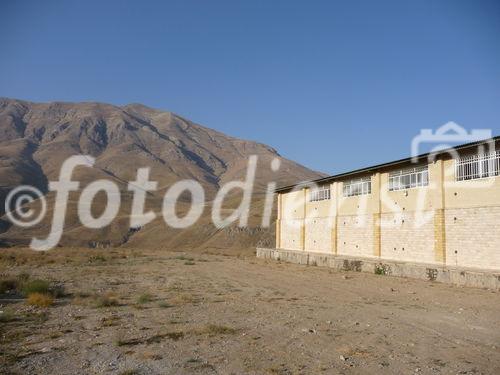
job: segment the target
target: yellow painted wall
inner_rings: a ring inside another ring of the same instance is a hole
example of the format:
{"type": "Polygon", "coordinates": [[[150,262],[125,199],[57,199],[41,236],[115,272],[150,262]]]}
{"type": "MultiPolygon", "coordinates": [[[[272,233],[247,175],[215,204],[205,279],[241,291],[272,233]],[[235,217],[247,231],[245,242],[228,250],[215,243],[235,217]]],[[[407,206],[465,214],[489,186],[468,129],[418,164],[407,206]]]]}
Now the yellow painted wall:
{"type": "Polygon", "coordinates": [[[319,252],[332,253],[335,251],[332,247],[332,229],[334,225],[334,218],[330,217],[318,218],[315,217],[306,219],[305,234],[305,246],[306,250],[310,251],[319,252]]]}
{"type": "Polygon", "coordinates": [[[378,256],[383,259],[429,263],[446,264],[451,266],[478,267],[500,270],[500,176],[479,180],[455,182],[454,159],[429,161],[429,185],[400,191],[388,191],[389,169],[371,174],[372,189],[371,194],[352,197],[343,197],[343,183],[349,179],[331,182],[331,199],[310,203],[307,189],[293,192],[280,193],[280,236],[280,247],[286,249],[333,253],[340,255],[369,257],[378,256]]]}

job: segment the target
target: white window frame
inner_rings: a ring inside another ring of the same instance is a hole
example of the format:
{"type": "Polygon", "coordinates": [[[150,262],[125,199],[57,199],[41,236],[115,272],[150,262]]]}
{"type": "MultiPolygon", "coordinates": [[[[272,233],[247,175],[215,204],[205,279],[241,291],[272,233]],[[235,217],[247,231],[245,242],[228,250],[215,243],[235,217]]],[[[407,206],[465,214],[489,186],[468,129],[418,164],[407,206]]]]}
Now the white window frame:
{"type": "Polygon", "coordinates": [[[413,188],[424,187],[429,185],[429,178],[428,165],[424,165],[426,166],[421,166],[394,171],[389,173],[389,191],[396,191],[412,189],[413,188]]]}
{"type": "Polygon", "coordinates": [[[455,177],[456,181],[464,181],[487,178],[499,176],[500,174],[500,150],[496,150],[493,152],[489,153],[469,155],[458,158],[460,159],[455,159],[455,177]]]}
{"type": "Polygon", "coordinates": [[[365,177],[361,178],[353,179],[349,181],[343,182],[343,197],[350,197],[364,195],[371,194],[371,176],[369,177],[365,177]]]}
{"type": "Polygon", "coordinates": [[[313,202],[327,200],[331,199],[331,191],[330,186],[331,185],[327,184],[326,185],[322,185],[315,188],[311,188],[309,194],[309,202],[313,202]]]}

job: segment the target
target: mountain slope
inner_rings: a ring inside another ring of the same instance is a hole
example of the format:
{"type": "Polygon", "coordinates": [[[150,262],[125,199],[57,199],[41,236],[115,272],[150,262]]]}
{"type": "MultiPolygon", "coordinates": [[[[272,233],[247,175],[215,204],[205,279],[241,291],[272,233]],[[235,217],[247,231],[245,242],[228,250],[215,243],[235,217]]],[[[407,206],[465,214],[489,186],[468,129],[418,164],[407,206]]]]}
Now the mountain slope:
{"type": "MultiPolygon", "coordinates": [[[[252,154],[259,157],[252,210],[258,208],[266,185],[270,180],[285,184],[318,177],[322,175],[289,160],[280,157],[276,150],[263,144],[234,138],[194,123],[173,113],[152,109],[139,104],[132,104],[121,107],[102,103],[38,103],[2,98],[0,104],[0,198],[3,202],[8,191],[20,184],[34,185],[45,193],[48,189],[47,183],[58,179],[60,166],[69,156],[77,154],[89,154],[97,158],[93,168],[82,167],[74,171],[73,179],[80,181],[82,186],[101,178],[113,180],[118,184],[122,193],[122,203],[119,215],[110,226],[101,230],[89,230],[79,223],[76,213],[77,194],[72,194],[62,244],[91,246],[106,244],[117,245],[127,243],[137,246],[174,246],[173,237],[185,237],[181,242],[190,246],[202,247],[216,235],[229,230],[217,231],[208,220],[210,212],[208,206],[198,224],[182,233],[172,231],[160,220],[156,220],[131,237],[128,227],[131,195],[127,190],[127,182],[135,180],[137,168],[150,167],[150,180],[158,182],[158,190],[148,195],[148,205],[159,213],[163,196],[167,188],[180,179],[194,179],[204,187],[207,199],[211,201],[221,185],[232,180],[242,180],[245,176],[248,159],[252,154]],[[275,157],[281,159],[281,168],[276,172],[271,171],[270,164],[275,157]]],[[[33,234],[43,237],[48,233],[53,196],[50,192],[47,196],[49,211],[47,217],[36,227],[22,230],[9,224],[4,217],[0,226],[0,239],[5,244],[26,243],[33,234]]],[[[92,209],[97,215],[102,209],[105,200],[98,195],[92,209]]],[[[238,193],[228,199],[228,207],[236,207],[239,201],[238,193]]],[[[236,246],[243,232],[239,235],[231,234],[236,246]]],[[[259,216],[257,212],[252,214],[255,229],[259,216]]],[[[180,212],[187,206],[180,203],[180,212]]]]}

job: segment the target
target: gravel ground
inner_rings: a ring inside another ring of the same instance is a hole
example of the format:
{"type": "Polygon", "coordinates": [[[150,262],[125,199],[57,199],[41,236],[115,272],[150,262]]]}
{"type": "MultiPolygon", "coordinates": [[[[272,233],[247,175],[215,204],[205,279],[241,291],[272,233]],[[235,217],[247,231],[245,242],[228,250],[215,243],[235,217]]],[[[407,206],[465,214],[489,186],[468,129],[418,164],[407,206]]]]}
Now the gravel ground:
{"type": "Polygon", "coordinates": [[[22,273],[29,273],[31,278],[47,279],[64,286],[65,295],[55,300],[55,304],[46,308],[30,306],[19,295],[3,294],[0,300],[1,320],[0,373],[39,374],[282,374],[324,373],[329,374],[500,374],[500,294],[494,291],[464,288],[422,281],[351,272],[335,272],[328,269],[272,262],[251,257],[236,257],[206,254],[184,254],[164,251],[59,249],[52,254],[31,256],[25,251],[8,250],[2,254],[0,265],[1,277],[15,277],[22,273]]]}

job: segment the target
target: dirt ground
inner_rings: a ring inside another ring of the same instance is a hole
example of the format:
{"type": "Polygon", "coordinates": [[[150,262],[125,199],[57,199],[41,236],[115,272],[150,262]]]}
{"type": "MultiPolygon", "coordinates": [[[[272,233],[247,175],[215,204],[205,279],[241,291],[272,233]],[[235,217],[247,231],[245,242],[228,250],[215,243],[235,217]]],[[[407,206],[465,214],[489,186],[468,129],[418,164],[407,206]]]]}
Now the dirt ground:
{"type": "Polygon", "coordinates": [[[3,294],[0,300],[0,373],[41,374],[314,374],[500,374],[500,294],[494,291],[463,288],[422,281],[351,272],[335,272],[329,269],[279,263],[248,257],[179,253],[162,251],[63,249],[36,255],[23,250],[1,250],[0,271],[2,277],[15,277],[28,273],[30,278],[44,279],[65,287],[65,292],[49,308],[30,306],[23,297],[13,294],[3,294]]]}

